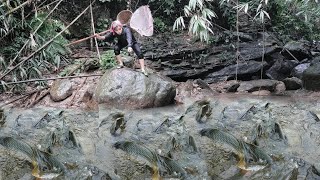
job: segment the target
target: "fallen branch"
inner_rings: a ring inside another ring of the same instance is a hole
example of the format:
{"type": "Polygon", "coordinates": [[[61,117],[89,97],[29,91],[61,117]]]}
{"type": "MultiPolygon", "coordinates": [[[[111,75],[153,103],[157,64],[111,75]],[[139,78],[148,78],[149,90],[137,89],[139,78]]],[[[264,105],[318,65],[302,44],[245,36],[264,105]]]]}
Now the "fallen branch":
{"type": "Polygon", "coordinates": [[[1,76],[0,79],[0,80],[7,75],[12,71],[18,67],[31,58],[36,54],[46,47],[51,43],[59,36],[65,31],[81,17],[90,7],[89,5],[85,10],[80,13],[74,20],[61,31],[55,36],[53,38],[43,45],[37,50],[31,54],[25,59],[23,60],[14,67],[12,68],[1,76]]]}
{"type": "Polygon", "coordinates": [[[91,74],[93,75],[88,75],[72,76],[59,77],[51,78],[35,79],[27,80],[23,81],[13,82],[6,83],[3,85],[1,86],[7,85],[18,84],[31,82],[40,81],[46,81],[51,80],[62,79],[75,78],[90,77],[98,76],[102,76],[104,74],[91,74]]]}
{"type": "Polygon", "coordinates": [[[40,92],[38,90],[37,92],[29,96],[28,95],[29,99],[28,101],[25,100],[21,102],[25,102],[23,106],[23,107],[27,107],[34,101],[35,101],[40,92]]]}
{"type": "Polygon", "coordinates": [[[31,95],[35,93],[43,90],[49,88],[47,87],[43,88],[40,88],[42,89],[32,91],[24,95],[22,95],[22,96],[12,100],[8,102],[1,105],[0,108],[4,107],[5,106],[15,102],[26,97],[31,95]]]}
{"type": "Polygon", "coordinates": [[[286,48],[284,48],[289,55],[293,57],[296,61],[300,61],[286,48]]]}
{"type": "Polygon", "coordinates": [[[30,108],[34,106],[36,104],[48,94],[49,94],[50,89],[46,89],[48,90],[44,90],[46,91],[37,98],[29,105],[28,104],[28,108],[30,108]]]}

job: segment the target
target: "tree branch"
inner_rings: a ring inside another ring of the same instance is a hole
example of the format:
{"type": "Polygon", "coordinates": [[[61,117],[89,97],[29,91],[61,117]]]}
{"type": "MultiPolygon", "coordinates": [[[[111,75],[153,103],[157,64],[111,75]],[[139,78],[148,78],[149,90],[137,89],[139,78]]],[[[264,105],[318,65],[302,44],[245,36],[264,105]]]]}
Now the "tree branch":
{"type": "Polygon", "coordinates": [[[14,82],[10,82],[3,84],[0,85],[1,86],[9,85],[18,84],[31,82],[40,81],[46,81],[51,80],[62,79],[75,78],[90,77],[98,76],[102,76],[104,74],[91,74],[93,75],[88,75],[72,76],[58,77],[50,78],[34,79],[27,80],[23,81],[14,82]]]}
{"type": "Polygon", "coordinates": [[[51,43],[59,36],[65,31],[74,23],[90,8],[90,5],[79,14],[73,21],[60,32],[50,40],[46,43],[43,45],[37,50],[31,54],[25,59],[23,60],[14,67],[5,73],[0,77],[0,80],[7,75],[12,71],[21,65],[28,60],[32,58],[32,57],[43,49],[45,48],[51,43]]]}

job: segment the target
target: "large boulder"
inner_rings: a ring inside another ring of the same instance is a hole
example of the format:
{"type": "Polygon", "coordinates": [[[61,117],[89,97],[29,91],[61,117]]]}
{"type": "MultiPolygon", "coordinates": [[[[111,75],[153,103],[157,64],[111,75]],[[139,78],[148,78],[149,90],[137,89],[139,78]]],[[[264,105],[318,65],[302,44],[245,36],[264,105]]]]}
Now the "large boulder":
{"type": "Polygon", "coordinates": [[[308,90],[312,90],[319,91],[320,89],[320,57],[316,58],[311,64],[310,67],[309,67],[303,72],[302,81],[303,79],[303,84],[304,88],[308,90]]]}
{"type": "Polygon", "coordinates": [[[273,65],[273,66],[266,71],[266,75],[271,79],[278,80],[282,80],[288,77],[293,69],[299,64],[299,61],[293,60],[277,60],[273,65]]]}
{"type": "Polygon", "coordinates": [[[162,77],[158,75],[154,74],[150,74],[148,77],[141,73],[127,68],[121,69],[113,69],[106,71],[100,80],[94,93],[94,97],[99,104],[103,104],[108,107],[131,109],[147,108],[160,106],[164,106],[174,102],[174,98],[176,93],[175,87],[172,81],[168,78],[162,77]]]}
{"type": "Polygon", "coordinates": [[[311,56],[310,47],[310,43],[306,41],[301,40],[299,41],[291,41],[286,44],[285,45],[283,50],[281,53],[286,57],[289,59],[296,58],[299,60],[302,60],[306,58],[310,58],[311,56]]]}
{"type": "Polygon", "coordinates": [[[267,66],[267,63],[265,62],[251,61],[247,61],[249,62],[240,63],[237,65],[231,65],[224,68],[218,71],[212,73],[208,75],[205,79],[206,82],[209,83],[214,83],[216,82],[228,80],[229,78],[233,78],[236,76],[238,76],[238,78],[242,79],[246,77],[251,77],[252,75],[259,74],[259,73],[263,67],[267,66]]]}

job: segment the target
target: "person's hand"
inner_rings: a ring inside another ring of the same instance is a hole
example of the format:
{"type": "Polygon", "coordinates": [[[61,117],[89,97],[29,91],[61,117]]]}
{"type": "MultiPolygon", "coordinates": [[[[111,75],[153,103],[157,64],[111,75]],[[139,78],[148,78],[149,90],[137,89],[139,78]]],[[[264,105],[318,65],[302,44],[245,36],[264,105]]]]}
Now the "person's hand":
{"type": "Polygon", "coordinates": [[[104,40],[106,38],[103,36],[101,36],[98,34],[93,35],[98,39],[100,40],[104,40]]]}
{"type": "Polygon", "coordinates": [[[133,51],[132,47],[128,47],[128,52],[131,53],[133,51]]]}

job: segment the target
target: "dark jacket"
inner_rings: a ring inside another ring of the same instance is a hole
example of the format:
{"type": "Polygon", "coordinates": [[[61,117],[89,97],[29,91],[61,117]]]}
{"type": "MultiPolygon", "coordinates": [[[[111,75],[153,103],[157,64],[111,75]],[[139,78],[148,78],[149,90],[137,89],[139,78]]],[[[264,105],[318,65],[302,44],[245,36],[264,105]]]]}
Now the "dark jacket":
{"type": "Polygon", "coordinates": [[[118,44],[122,44],[120,45],[125,46],[132,47],[133,44],[136,43],[136,40],[132,33],[130,28],[126,26],[123,26],[123,30],[121,34],[119,35],[115,33],[111,32],[110,32],[105,36],[105,40],[109,42],[113,41],[115,37],[118,41],[118,44]]]}

